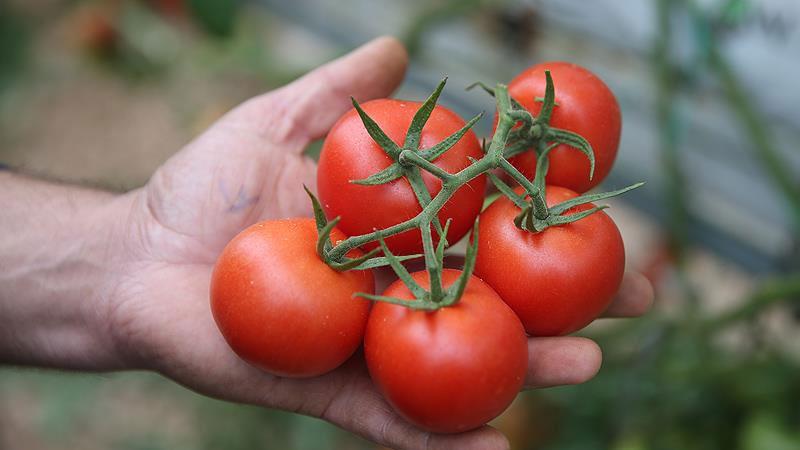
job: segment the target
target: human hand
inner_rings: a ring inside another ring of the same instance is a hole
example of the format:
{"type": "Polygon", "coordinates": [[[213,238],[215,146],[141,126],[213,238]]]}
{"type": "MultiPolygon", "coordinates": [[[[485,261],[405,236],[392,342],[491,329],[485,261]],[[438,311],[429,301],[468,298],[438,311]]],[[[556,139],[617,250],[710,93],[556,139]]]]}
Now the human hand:
{"type": "MultiPolygon", "coordinates": [[[[348,99],[351,95],[360,101],[387,96],[401,83],[407,62],[405,50],[395,39],[380,38],[342,58],[320,68],[284,88],[256,97],[234,109],[163,165],[145,187],[114,200],[112,209],[116,222],[115,271],[121,277],[107,288],[105,299],[111,333],[123,356],[125,367],[153,369],[200,393],[231,401],[261,405],[319,417],[380,444],[399,449],[498,449],[508,447],[504,436],[489,426],[457,435],[432,435],[413,426],[398,416],[374,388],[360,353],[331,373],[311,379],[292,379],[273,376],[248,365],[232,352],[217,329],[209,309],[208,286],[215,259],[227,242],[245,227],[262,219],[310,215],[310,206],[301,185],[315,186],[315,164],[301,153],[310,142],[323,136],[336,119],[351,107],[348,99]]],[[[602,357],[598,346],[588,339],[576,337],[530,338],[527,387],[580,383],[589,379],[598,371],[602,357]]],[[[619,297],[608,311],[619,317],[643,314],[653,298],[649,285],[640,275],[628,275],[619,297]]]]}

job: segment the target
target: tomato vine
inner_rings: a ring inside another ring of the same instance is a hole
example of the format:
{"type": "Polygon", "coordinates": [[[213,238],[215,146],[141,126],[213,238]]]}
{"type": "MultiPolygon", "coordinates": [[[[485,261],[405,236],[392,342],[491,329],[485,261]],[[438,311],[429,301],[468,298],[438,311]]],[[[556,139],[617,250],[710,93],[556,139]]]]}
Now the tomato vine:
{"type": "Polygon", "coordinates": [[[388,167],[364,179],[350,181],[361,185],[380,185],[405,177],[409,182],[422,209],[416,216],[387,228],[347,238],[335,244],[331,242],[330,235],[339,218],[328,221],[318,200],[306,189],[312,201],[318,233],[317,254],[332,268],[339,271],[362,270],[389,265],[416,298],[411,301],[392,297],[363,293],[355,294],[368,299],[397,304],[420,310],[434,310],[454,304],[459,300],[474,269],[477,247],[477,219],[472,235],[472,243],[468,246],[463,270],[457,281],[448,288],[443,287],[442,278],[444,250],[448,245],[446,238],[449,221],[442,226],[437,215],[456,190],[485,173],[501,193],[509,198],[521,211],[514,221],[517,227],[530,232],[540,232],[549,227],[572,223],[605,208],[600,206],[576,213],[568,213],[574,207],[619,195],[645,184],[637,183],[615,191],[582,195],[549,207],[545,202],[545,178],[549,165],[548,153],[557,145],[564,144],[583,153],[590,162],[589,179],[593,175],[595,163],[593,151],[588,141],[576,133],[550,126],[550,120],[556,106],[554,84],[549,71],[545,71],[546,87],[544,98],[535,100],[543,102],[540,114],[535,116],[510,97],[507,86],[499,83],[493,89],[479,82],[469,87],[479,86],[496,99],[498,122],[488,147],[484,143],[484,156],[479,159],[471,159],[471,164],[457,173],[450,173],[434,164],[434,160],[446,152],[462,138],[484,114],[478,114],[457,131],[429,149],[419,149],[422,130],[434,109],[447,80],[443,79],[414,115],[402,146],[395,143],[353,98],[352,103],[370,136],[393,161],[388,167]],[[423,243],[423,255],[393,255],[383,239],[419,227],[423,243]],[[538,162],[534,179],[530,180],[507,160],[530,148],[536,152],[538,162]],[[416,282],[403,265],[402,261],[423,256],[430,279],[430,289],[425,289],[416,282]],[[442,180],[442,187],[438,194],[432,198],[422,179],[422,170],[442,180]],[[377,240],[380,246],[358,258],[345,257],[351,250],[377,240]],[[525,196],[519,194],[492,172],[497,169],[502,171],[524,188],[525,196]],[[438,244],[434,245],[433,230],[438,234],[438,244]]]}

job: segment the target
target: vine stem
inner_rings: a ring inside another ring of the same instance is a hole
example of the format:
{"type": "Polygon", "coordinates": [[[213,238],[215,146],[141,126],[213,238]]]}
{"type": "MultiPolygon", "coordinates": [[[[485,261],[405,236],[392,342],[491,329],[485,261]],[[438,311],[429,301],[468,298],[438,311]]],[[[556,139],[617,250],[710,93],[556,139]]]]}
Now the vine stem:
{"type": "Polygon", "coordinates": [[[455,192],[474,179],[484,174],[523,211],[513,222],[522,229],[531,232],[540,232],[549,227],[572,223],[606,207],[594,207],[581,213],[562,215],[572,206],[588,203],[618,195],[641,185],[637,184],[615,191],[598,194],[585,194],[549,208],[545,200],[545,177],[549,165],[548,152],[557,145],[565,144],[585,154],[590,163],[590,180],[594,171],[594,154],[588,141],[576,133],[548,126],[555,100],[553,82],[549,72],[545,71],[547,86],[541,116],[535,117],[510,97],[507,86],[499,83],[494,90],[480,85],[496,98],[498,120],[489,146],[482,145],[483,155],[480,159],[469,158],[470,164],[453,175],[433,162],[459,141],[483,114],[477,115],[457,131],[429,149],[419,149],[422,130],[435,107],[446,80],[442,80],[436,89],[415,113],[402,146],[391,140],[375,121],[368,116],[353,98],[353,104],[370,136],[394,162],[389,166],[365,179],[350,181],[357,184],[372,185],[386,184],[402,177],[410,184],[421,210],[412,218],[384,229],[346,238],[334,246],[330,241],[330,231],[339,219],[328,222],[319,202],[309,192],[314,208],[318,231],[318,254],[335,270],[360,270],[389,264],[418,300],[412,305],[401,299],[390,299],[365,293],[355,294],[365,298],[404,305],[416,309],[434,310],[456,303],[464,291],[475,265],[478,229],[476,219],[472,233],[472,244],[468,246],[463,272],[452,286],[444,287],[442,278],[444,249],[448,246],[447,234],[451,218],[443,228],[438,214],[455,192]],[[389,250],[383,239],[415,228],[420,229],[426,269],[429,276],[430,290],[422,289],[401,264],[401,260],[419,256],[395,256],[389,250]],[[537,168],[534,180],[529,180],[507,160],[509,141],[515,149],[523,146],[536,152],[537,168]],[[372,253],[349,261],[344,256],[352,250],[378,240],[385,256],[372,258],[372,253]],[[490,171],[499,168],[521,185],[530,201],[519,195],[490,171]],[[423,171],[441,180],[441,189],[432,199],[423,179],[423,171]],[[440,242],[434,244],[432,227],[437,233],[440,242]]]}
{"type": "MultiPolygon", "coordinates": [[[[366,234],[348,237],[340,242],[330,250],[329,255],[334,260],[340,258],[353,249],[378,240],[380,236],[387,236],[396,234],[422,226],[425,221],[432,221],[436,214],[459,188],[486,172],[500,167],[504,162],[510,165],[503,155],[508,137],[517,120],[510,114],[511,104],[507,86],[499,84],[495,90],[498,106],[498,123],[487,153],[482,158],[455,174],[449,174],[445,177],[439,176],[442,180],[442,186],[440,192],[414,217],[385,229],[366,234]]],[[[418,165],[423,164],[406,154],[405,160],[412,164],[418,165]]]]}

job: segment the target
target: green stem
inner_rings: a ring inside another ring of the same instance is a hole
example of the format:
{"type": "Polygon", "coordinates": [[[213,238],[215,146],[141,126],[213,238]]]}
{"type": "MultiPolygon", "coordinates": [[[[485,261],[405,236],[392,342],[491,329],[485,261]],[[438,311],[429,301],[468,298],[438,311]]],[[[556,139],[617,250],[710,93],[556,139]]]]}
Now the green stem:
{"type": "MultiPolygon", "coordinates": [[[[432,200],[429,192],[425,184],[420,171],[418,167],[412,166],[404,169],[407,181],[409,182],[421,207],[425,208],[432,200]]],[[[441,224],[435,214],[431,219],[436,229],[437,233],[441,236],[443,232],[441,224]]]]}
{"type": "Polygon", "coordinates": [[[400,164],[405,165],[414,165],[430,173],[444,181],[453,180],[453,175],[431,162],[423,158],[413,151],[405,150],[400,153],[399,160],[400,164]]]}
{"type": "MultiPolygon", "coordinates": [[[[543,110],[546,116],[536,118],[510,98],[507,86],[500,84],[492,91],[497,101],[498,122],[488,149],[483,146],[484,153],[481,159],[469,158],[471,164],[453,175],[432,162],[458,141],[482,115],[476,116],[463,127],[435,146],[425,150],[418,150],[422,129],[432,112],[446,80],[440,83],[436,90],[416,113],[409,128],[404,146],[399,148],[360,107],[354,99],[353,103],[369,134],[395,162],[388,168],[357,183],[367,185],[380,184],[404,176],[411,186],[422,210],[414,217],[385,229],[362,235],[348,237],[332,248],[327,235],[336,221],[326,224],[318,202],[311,195],[320,234],[319,243],[321,255],[326,262],[339,262],[349,251],[368,243],[378,240],[384,253],[384,259],[413,293],[418,302],[413,307],[406,300],[363,294],[358,294],[363,297],[421,309],[437,309],[457,302],[470,278],[475,262],[477,247],[477,219],[473,232],[473,243],[469,246],[463,272],[455,284],[445,289],[442,280],[444,250],[447,245],[446,234],[450,219],[443,230],[437,214],[457,190],[477,177],[489,173],[493,181],[518,205],[523,204],[522,213],[514,220],[518,227],[537,233],[548,227],[570,223],[606,208],[602,206],[568,215],[553,214],[545,202],[545,178],[549,164],[548,153],[557,143],[566,143],[585,153],[594,168],[594,154],[588,142],[577,134],[549,127],[548,123],[554,100],[551,74],[546,73],[548,85],[543,110]],[[420,228],[426,266],[430,281],[430,290],[426,291],[417,284],[400,262],[399,258],[391,254],[383,238],[413,229],[420,228]],[[535,149],[539,160],[535,180],[529,180],[503,156],[511,138],[513,144],[535,149]],[[530,199],[529,204],[497,178],[492,176],[491,171],[500,168],[523,187],[530,199]],[[441,190],[432,198],[424,182],[422,169],[441,179],[441,190]],[[432,224],[436,229],[440,240],[438,245],[433,245],[432,224]]],[[[591,202],[592,195],[572,199],[577,202],[591,202]]],[[[352,261],[348,264],[367,265],[371,262],[352,261]]],[[[603,198],[617,194],[608,192],[603,198]]]]}
{"type": "Polygon", "coordinates": [[[495,91],[498,105],[498,123],[488,151],[482,158],[455,174],[449,174],[450,178],[442,181],[442,187],[438,194],[414,217],[405,221],[382,230],[362,235],[352,236],[340,242],[329,251],[330,258],[335,260],[340,258],[351,250],[377,240],[381,236],[391,236],[420,226],[426,217],[434,217],[437,213],[458,189],[473,179],[488,171],[500,167],[502,161],[508,162],[503,158],[503,154],[509,134],[516,121],[509,113],[511,102],[506,85],[498,85],[495,91]]]}
{"type": "Polygon", "coordinates": [[[423,243],[423,249],[425,257],[426,269],[428,271],[430,282],[430,300],[437,303],[441,302],[443,298],[442,273],[442,268],[439,264],[433,242],[431,230],[431,222],[427,216],[421,222],[420,227],[423,243]]]}
{"type": "Polygon", "coordinates": [[[533,213],[536,218],[543,220],[549,216],[549,212],[542,192],[515,167],[507,160],[503,158],[499,166],[523,187],[531,199],[533,206],[533,213]]]}

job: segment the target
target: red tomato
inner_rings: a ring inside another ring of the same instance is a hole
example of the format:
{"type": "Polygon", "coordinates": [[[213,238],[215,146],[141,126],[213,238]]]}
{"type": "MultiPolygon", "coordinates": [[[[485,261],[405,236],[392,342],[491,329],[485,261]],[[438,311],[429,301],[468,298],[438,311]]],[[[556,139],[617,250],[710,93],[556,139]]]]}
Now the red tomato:
{"type": "MultiPolygon", "coordinates": [[[[389,166],[393,162],[368,134],[356,111],[352,109],[333,126],[324,143],[320,156],[317,181],[319,197],[328,217],[342,216],[338,227],[349,236],[358,235],[386,228],[411,218],[420,212],[421,208],[408,181],[404,177],[383,185],[367,186],[354,184],[349,181],[366,178],[389,166]]],[[[453,244],[469,231],[482,206],[486,177],[480,176],[456,191],[438,214],[443,225],[448,217],[453,219],[447,238],[453,244]]],[[[421,103],[386,98],[363,103],[362,108],[396,144],[402,145],[412,119],[421,103]]],[[[466,123],[452,111],[437,105],[422,132],[420,148],[430,148],[461,128],[466,123]]],[[[451,149],[433,162],[452,174],[470,165],[469,157],[480,158],[483,154],[475,134],[470,130],[451,149]]],[[[395,254],[410,254],[422,251],[421,234],[417,228],[385,239],[387,244],[395,254]]],[[[441,190],[441,181],[423,170],[423,179],[432,198],[441,190]]],[[[374,248],[378,244],[372,243],[367,248],[374,248]]]]}
{"type": "MultiPolygon", "coordinates": [[[[457,304],[432,312],[416,311],[402,306],[380,302],[375,304],[369,318],[364,345],[366,362],[373,380],[396,411],[411,422],[430,431],[444,433],[461,432],[481,426],[504,411],[522,387],[527,369],[527,342],[522,325],[513,312],[489,286],[473,276],[469,282],[461,299],[457,304]]],[[[388,287],[384,295],[410,300],[414,297],[400,280],[388,287]]],[[[445,269],[443,275],[444,286],[449,286],[457,279],[461,271],[445,269]]],[[[429,287],[427,271],[411,275],[424,287],[429,287]]]]}
{"type": "MultiPolygon", "coordinates": [[[[606,309],[619,288],[624,272],[625,258],[622,238],[612,219],[602,211],[570,224],[551,227],[537,234],[522,230],[514,225],[513,220],[520,210],[508,198],[500,197],[481,214],[479,229],[479,242],[475,274],[495,289],[503,299],[518,315],[529,334],[533,336],[554,336],[568,334],[586,326],[606,309]]],[[[546,189],[546,201],[550,206],[575,197],[576,193],[564,188],[549,185],[546,189]]],[[[588,204],[569,210],[567,214],[590,209],[594,205],[588,204]]]]}
{"type": "MultiPolygon", "coordinates": [[[[317,233],[313,219],[288,219],[260,222],[245,229],[228,244],[220,255],[213,273],[210,292],[212,313],[222,334],[230,346],[241,358],[266,371],[281,376],[307,377],[319,375],[337,367],[352,355],[362,341],[370,306],[367,300],[352,297],[355,292],[374,293],[374,280],[371,271],[337,272],[326,265],[315,252],[317,233]]],[[[345,237],[335,228],[330,236],[334,242],[345,237]]],[[[350,257],[360,256],[359,251],[353,251],[350,257]]]]}
{"type": "MultiPolygon", "coordinates": [[[[585,138],[592,146],[596,160],[594,177],[589,181],[590,163],[584,154],[563,144],[550,153],[550,165],[546,179],[548,184],[563,186],[580,193],[587,191],[601,182],[609,173],[616,157],[621,131],[621,114],[616,98],[604,82],[591,72],[580,66],[565,62],[547,62],[530,67],[513,79],[509,85],[509,94],[533,114],[538,116],[542,103],[534,99],[545,97],[545,70],[550,70],[554,82],[556,103],[550,124],[554,127],[574,132],[585,138]]],[[[531,179],[535,176],[536,154],[529,151],[511,159],[511,163],[531,179]]]]}

